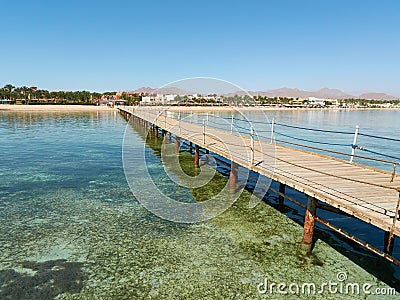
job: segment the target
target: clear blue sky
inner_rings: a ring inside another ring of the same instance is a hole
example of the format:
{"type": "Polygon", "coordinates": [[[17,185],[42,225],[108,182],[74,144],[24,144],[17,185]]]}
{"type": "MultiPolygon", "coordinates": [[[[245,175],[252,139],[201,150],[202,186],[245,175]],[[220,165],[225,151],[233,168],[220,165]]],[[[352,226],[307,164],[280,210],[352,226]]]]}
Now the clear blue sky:
{"type": "Polygon", "coordinates": [[[214,77],[230,81],[249,90],[256,90],[286,87],[314,90],[324,87],[336,88],[355,93],[370,91],[387,92],[400,97],[400,1],[303,0],[249,1],[189,1],[99,1],[55,0],[19,1],[1,2],[0,25],[1,40],[0,55],[0,84],[32,85],[51,90],[89,90],[93,91],[120,90],[133,90],[142,86],[157,87],[178,79],[201,76],[214,77]]]}

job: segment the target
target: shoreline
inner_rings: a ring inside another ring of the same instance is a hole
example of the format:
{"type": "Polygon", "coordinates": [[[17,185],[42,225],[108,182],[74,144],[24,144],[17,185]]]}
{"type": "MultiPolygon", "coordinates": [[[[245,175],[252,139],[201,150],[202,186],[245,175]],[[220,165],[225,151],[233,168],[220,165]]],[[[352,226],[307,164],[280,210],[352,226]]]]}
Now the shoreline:
{"type": "MultiPolygon", "coordinates": [[[[146,109],[159,109],[163,110],[166,109],[172,112],[192,112],[196,113],[201,112],[222,112],[220,113],[239,111],[237,110],[250,112],[259,111],[315,111],[341,111],[376,110],[400,110],[400,108],[343,108],[335,107],[313,108],[283,107],[251,106],[253,107],[233,106],[126,106],[128,107],[146,109]]],[[[86,112],[109,111],[117,111],[119,107],[112,108],[108,106],[75,105],[26,105],[4,104],[0,104],[0,112],[86,112]]]]}
{"type": "Polygon", "coordinates": [[[149,109],[149,108],[165,110],[166,109],[172,112],[233,112],[238,110],[251,112],[258,111],[320,111],[348,111],[371,110],[400,110],[400,108],[343,108],[335,107],[313,108],[283,107],[277,107],[255,106],[251,107],[235,106],[131,106],[135,108],[149,109]]]}
{"type": "Polygon", "coordinates": [[[86,112],[109,111],[116,111],[116,109],[108,106],[101,106],[79,105],[26,105],[4,104],[0,104],[0,112],[67,112],[86,112]]]}

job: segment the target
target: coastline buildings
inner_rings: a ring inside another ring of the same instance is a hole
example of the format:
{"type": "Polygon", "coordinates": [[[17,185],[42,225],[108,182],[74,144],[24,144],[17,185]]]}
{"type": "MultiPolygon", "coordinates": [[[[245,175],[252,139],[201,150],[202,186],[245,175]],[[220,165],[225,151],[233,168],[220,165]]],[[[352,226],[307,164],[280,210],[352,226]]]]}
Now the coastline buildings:
{"type": "Polygon", "coordinates": [[[177,95],[172,95],[166,94],[168,95],[160,94],[156,94],[158,95],[142,96],[141,103],[145,104],[143,105],[162,104],[174,104],[175,102],[175,97],[176,99],[177,95]]]}

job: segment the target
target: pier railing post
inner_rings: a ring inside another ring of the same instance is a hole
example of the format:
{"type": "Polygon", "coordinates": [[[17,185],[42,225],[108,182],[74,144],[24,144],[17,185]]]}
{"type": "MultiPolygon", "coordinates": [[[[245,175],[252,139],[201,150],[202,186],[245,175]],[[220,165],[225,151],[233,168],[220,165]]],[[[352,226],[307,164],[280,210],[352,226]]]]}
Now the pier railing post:
{"type": "Polygon", "coordinates": [[[271,122],[271,132],[270,143],[272,144],[274,140],[274,117],[271,122]]]}
{"type": "Polygon", "coordinates": [[[206,122],[203,118],[203,145],[205,145],[205,141],[206,133],[205,131],[206,129],[205,125],[206,127],[206,122]]]}
{"type": "Polygon", "coordinates": [[[206,116],[206,124],[208,127],[209,119],[209,114],[207,111],[206,116]]]}
{"type": "Polygon", "coordinates": [[[254,165],[254,128],[252,125],[250,128],[250,135],[251,139],[250,142],[251,142],[250,146],[251,152],[251,165],[254,165]]]}
{"type": "Polygon", "coordinates": [[[164,127],[166,130],[166,112],[164,109],[164,127]]]}
{"type": "Polygon", "coordinates": [[[234,117],[235,116],[231,115],[231,133],[233,133],[234,125],[234,117]]]}
{"type": "Polygon", "coordinates": [[[354,139],[353,141],[351,154],[349,163],[352,163],[354,159],[355,151],[355,150],[357,146],[357,139],[359,131],[359,125],[357,125],[355,130],[354,139]]]}

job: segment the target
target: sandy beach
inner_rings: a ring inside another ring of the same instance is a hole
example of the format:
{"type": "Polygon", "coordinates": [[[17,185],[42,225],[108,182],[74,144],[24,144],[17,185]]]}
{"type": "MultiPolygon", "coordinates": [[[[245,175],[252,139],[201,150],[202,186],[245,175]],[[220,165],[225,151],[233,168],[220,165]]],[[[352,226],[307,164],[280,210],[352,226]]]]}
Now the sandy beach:
{"type": "Polygon", "coordinates": [[[106,106],[100,106],[78,105],[14,105],[2,104],[0,107],[0,111],[25,112],[80,112],[103,111],[112,111],[116,109],[106,106]]]}

